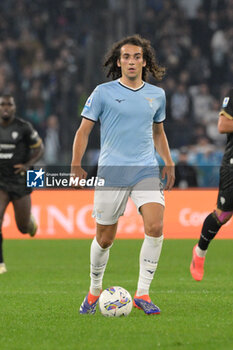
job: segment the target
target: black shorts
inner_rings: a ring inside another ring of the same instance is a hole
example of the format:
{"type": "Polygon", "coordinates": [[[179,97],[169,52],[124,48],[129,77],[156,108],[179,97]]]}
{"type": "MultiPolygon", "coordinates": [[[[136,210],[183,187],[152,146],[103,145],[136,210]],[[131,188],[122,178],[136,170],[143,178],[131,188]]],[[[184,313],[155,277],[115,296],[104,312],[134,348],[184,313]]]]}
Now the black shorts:
{"type": "Polygon", "coordinates": [[[10,198],[10,200],[18,199],[31,193],[32,192],[32,188],[26,186],[26,178],[21,176],[19,177],[13,176],[15,177],[0,177],[0,190],[7,192],[10,198]]]}
{"type": "Polygon", "coordinates": [[[220,171],[219,194],[218,192],[217,206],[220,210],[225,211],[233,211],[233,166],[231,165],[223,165],[225,166],[221,166],[220,171]]]}

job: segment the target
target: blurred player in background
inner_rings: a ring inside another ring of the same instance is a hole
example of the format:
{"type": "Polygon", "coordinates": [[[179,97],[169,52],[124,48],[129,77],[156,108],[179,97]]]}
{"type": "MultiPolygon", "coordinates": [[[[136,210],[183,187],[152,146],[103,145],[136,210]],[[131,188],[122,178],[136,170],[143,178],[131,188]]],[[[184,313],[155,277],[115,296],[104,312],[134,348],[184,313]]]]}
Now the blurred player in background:
{"type": "Polygon", "coordinates": [[[227,133],[227,142],[220,170],[219,191],[217,201],[217,207],[213,212],[208,215],[204,221],[199,241],[194,247],[192,261],[190,267],[190,271],[193,278],[198,281],[202,280],[204,273],[204,266],[205,258],[209,244],[215,237],[222,225],[229,221],[233,213],[233,89],[231,89],[227,97],[225,97],[223,103],[218,122],[218,129],[220,133],[227,133]]]}
{"type": "Polygon", "coordinates": [[[140,269],[137,289],[134,299],[134,306],[148,314],[159,314],[160,310],[151,300],[149,296],[149,289],[159,260],[163,239],[163,228],[164,200],[163,187],[160,181],[158,166],[155,155],[155,148],[165,162],[161,178],[167,178],[166,189],[170,190],[174,183],[174,167],[163,125],[165,117],[165,95],[164,90],[145,82],[148,72],[157,80],[162,80],[165,70],[157,64],[153,50],[149,41],[135,35],[117,42],[106,57],[105,66],[108,70],[107,77],[111,76],[113,81],[97,86],[87,101],[82,113],[83,120],[74,140],[71,172],[74,177],[86,178],[87,174],[81,167],[81,162],[87,146],[89,135],[96,121],[100,119],[101,129],[101,148],[99,160],[99,171],[107,181],[109,188],[105,190],[96,190],[95,194],[93,215],[96,219],[97,231],[91,246],[91,282],[90,289],[80,308],[80,314],[95,313],[97,304],[102,288],[102,280],[109,256],[109,251],[116,235],[118,219],[124,212],[129,196],[133,200],[143,218],[145,233],[145,237],[140,254],[140,269]],[[108,169],[104,176],[105,166],[108,169]]]}
{"type": "Polygon", "coordinates": [[[31,124],[21,119],[15,117],[16,107],[15,102],[13,97],[9,95],[0,96],[0,274],[7,272],[3,257],[3,248],[2,225],[4,214],[9,202],[12,202],[14,208],[16,223],[18,228],[23,234],[28,233],[33,237],[36,233],[37,225],[31,213],[31,201],[30,194],[32,190],[26,187],[26,170],[30,168],[41,156],[43,152],[43,146],[42,141],[37,132],[33,128],[31,124]]]}

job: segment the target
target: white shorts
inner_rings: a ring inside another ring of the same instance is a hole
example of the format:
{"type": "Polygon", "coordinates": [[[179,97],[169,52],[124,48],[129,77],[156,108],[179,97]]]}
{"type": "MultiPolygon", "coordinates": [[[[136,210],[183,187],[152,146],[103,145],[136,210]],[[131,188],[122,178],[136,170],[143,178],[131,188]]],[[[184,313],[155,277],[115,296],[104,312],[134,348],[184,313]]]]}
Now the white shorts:
{"type": "Polygon", "coordinates": [[[97,223],[104,225],[112,225],[118,221],[119,217],[123,215],[126,207],[127,201],[130,196],[140,213],[140,207],[144,204],[154,202],[165,206],[164,195],[163,190],[163,186],[159,178],[145,178],[134,186],[125,188],[104,188],[95,190],[94,201],[94,206],[92,215],[96,220],[97,223]]]}

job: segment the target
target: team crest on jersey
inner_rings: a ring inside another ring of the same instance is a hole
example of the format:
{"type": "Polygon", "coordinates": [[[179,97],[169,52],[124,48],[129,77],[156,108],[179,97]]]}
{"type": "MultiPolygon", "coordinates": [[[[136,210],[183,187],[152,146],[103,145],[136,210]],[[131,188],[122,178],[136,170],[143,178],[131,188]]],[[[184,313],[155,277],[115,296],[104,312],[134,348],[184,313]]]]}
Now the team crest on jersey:
{"type": "Polygon", "coordinates": [[[226,199],[222,196],[221,195],[220,200],[221,204],[224,205],[226,201],[226,199]]]}
{"type": "Polygon", "coordinates": [[[149,103],[149,105],[152,109],[153,105],[153,100],[154,102],[155,98],[147,98],[146,96],[146,99],[149,103]]]}
{"type": "Polygon", "coordinates": [[[19,135],[17,131],[13,131],[11,135],[14,140],[19,136],[17,135],[19,135]]]}
{"type": "Polygon", "coordinates": [[[223,101],[222,108],[223,106],[223,108],[227,106],[229,101],[229,97],[225,97],[223,101]]]}

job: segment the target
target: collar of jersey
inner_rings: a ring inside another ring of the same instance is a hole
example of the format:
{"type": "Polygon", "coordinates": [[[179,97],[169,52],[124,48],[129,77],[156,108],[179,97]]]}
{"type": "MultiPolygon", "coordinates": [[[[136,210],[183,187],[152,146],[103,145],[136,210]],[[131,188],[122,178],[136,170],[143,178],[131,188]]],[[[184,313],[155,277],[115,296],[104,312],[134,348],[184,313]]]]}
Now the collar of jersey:
{"type": "Polygon", "coordinates": [[[128,89],[133,91],[137,91],[141,89],[145,86],[145,82],[143,82],[141,86],[135,89],[128,86],[124,84],[119,80],[121,79],[118,79],[118,83],[122,86],[128,89]]]}

